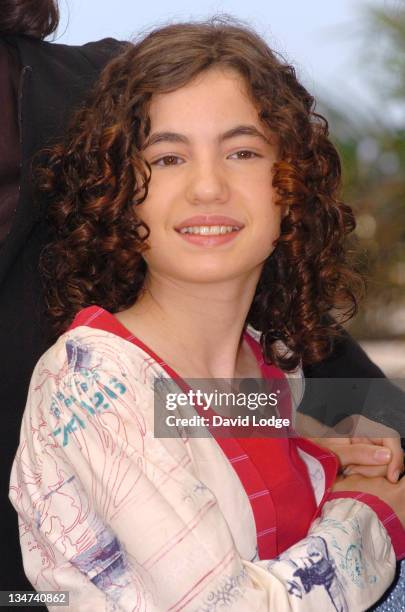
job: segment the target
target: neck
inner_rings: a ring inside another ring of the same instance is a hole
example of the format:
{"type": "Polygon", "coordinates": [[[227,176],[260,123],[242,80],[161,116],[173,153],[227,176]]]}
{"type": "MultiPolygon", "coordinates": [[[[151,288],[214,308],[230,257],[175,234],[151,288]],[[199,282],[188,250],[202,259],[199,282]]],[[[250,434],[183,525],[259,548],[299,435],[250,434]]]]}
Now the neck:
{"type": "Polygon", "coordinates": [[[254,294],[260,272],[259,269],[255,275],[250,274],[248,278],[234,279],[226,282],[207,284],[190,284],[153,275],[147,277],[143,293],[132,307],[116,315],[132,332],[153,349],[156,353],[182,376],[190,378],[233,378],[243,374],[244,370],[249,369],[249,356],[241,341],[242,334],[246,319],[254,294]]]}

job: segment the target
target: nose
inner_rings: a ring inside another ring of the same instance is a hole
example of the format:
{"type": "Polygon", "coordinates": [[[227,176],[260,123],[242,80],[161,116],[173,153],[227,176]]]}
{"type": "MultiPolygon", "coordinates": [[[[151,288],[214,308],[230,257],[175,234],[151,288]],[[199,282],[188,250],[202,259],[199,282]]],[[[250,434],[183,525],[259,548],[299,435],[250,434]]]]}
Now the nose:
{"type": "Polygon", "coordinates": [[[202,204],[219,203],[226,202],[229,196],[229,186],[225,172],[218,160],[200,159],[202,160],[195,161],[190,169],[190,173],[187,188],[187,197],[190,202],[197,205],[202,204]]]}

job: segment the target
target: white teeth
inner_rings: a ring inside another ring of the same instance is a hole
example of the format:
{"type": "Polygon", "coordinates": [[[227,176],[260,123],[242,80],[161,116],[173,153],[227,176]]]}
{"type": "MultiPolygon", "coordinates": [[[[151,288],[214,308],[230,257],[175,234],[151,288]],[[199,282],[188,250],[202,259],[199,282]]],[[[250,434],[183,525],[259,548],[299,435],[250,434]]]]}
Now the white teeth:
{"type": "Polygon", "coordinates": [[[219,235],[229,233],[234,231],[238,231],[241,229],[236,226],[225,226],[195,226],[183,227],[178,231],[182,234],[209,235],[219,235]]]}

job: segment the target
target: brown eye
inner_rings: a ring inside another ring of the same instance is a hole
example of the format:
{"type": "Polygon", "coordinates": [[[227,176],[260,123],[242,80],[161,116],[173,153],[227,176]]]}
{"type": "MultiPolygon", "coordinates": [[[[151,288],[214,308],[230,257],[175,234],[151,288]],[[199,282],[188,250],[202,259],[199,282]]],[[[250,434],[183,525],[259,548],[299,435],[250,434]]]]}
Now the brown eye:
{"type": "Polygon", "coordinates": [[[255,157],[259,157],[260,156],[256,153],[252,151],[248,150],[240,150],[230,156],[230,158],[232,158],[240,160],[247,160],[251,159],[255,157]]]}
{"type": "Polygon", "coordinates": [[[152,165],[163,166],[174,166],[183,163],[183,161],[180,157],[173,155],[165,155],[152,163],[152,165]]]}

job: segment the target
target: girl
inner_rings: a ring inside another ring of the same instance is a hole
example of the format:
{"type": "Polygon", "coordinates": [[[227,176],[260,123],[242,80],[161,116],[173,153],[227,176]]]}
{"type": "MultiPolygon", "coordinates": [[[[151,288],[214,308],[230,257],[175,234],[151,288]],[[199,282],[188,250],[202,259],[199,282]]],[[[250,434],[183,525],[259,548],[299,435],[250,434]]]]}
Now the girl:
{"type": "MultiPolygon", "coordinates": [[[[344,238],[355,227],[351,209],[337,200],[340,172],[338,157],[327,136],[326,122],[313,111],[313,99],[298,82],[292,68],[281,61],[254,32],[217,19],[208,23],[174,25],[154,31],[107,66],[87,108],[82,110],[65,145],[55,149],[42,175],[57,239],[47,250],[44,263],[49,289],[49,306],[60,338],[38,363],[32,380],[19,449],[12,472],[11,499],[19,514],[24,564],[30,580],[38,590],[69,590],[73,610],[258,610],[364,610],[379,598],[393,580],[396,556],[405,555],[404,484],[352,476],[334,485],[337,469],[335,456],[302,439],[186,437],[180,428],[174,437],[154,438],[154,382],[170,378],[179,392],[189,390],[185,378],[274,378],[300,376],[300,362],[312,363],[327,356],[334,329],[328,314],[333,307],[347,305],[349,315],[355,308],[353,289],[356,279],[345,263],[344,238]]],[[[281,408],[290,409],[288,396],[281,408]]]]}

